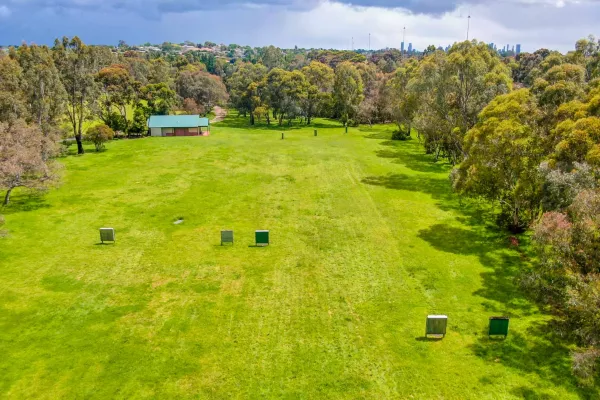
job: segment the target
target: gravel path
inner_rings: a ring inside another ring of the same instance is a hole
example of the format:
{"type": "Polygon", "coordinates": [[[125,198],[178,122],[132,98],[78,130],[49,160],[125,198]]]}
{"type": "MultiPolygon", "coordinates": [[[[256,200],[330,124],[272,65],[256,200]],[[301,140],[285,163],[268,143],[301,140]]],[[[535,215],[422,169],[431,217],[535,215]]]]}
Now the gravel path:
{"type": "Polygon", "coordinates": [[[214,107],[215,117],[209,122],[212,123],[217,123],[223,121],[227,114],[227,110],[217,106],[214,107]]]}

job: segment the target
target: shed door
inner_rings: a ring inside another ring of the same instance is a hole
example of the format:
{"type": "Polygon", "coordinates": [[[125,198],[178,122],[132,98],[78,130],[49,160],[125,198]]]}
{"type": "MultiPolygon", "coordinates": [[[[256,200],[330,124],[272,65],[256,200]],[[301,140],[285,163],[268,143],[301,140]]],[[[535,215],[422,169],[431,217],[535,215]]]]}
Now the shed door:
{"type": "Polygon", "coordinates": [[[175,136],[187,136],[188,132],[188,129],[186,128],[175,128],[175,136]]]}

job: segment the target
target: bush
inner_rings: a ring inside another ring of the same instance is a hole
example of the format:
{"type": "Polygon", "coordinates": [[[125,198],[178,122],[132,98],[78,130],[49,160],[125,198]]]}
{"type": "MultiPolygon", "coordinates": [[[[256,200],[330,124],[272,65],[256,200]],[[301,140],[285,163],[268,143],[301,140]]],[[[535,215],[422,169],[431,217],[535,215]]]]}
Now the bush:
{"type": "Polygon", "coordinates": [[[127,130],[128,126],[127,120],[120,114],[115,112],[113,112],[107,117],[106,122],[107,126],[111,128],[114,131],[121,131],[123,132],[127,130]]]}
{"type": "Polygon", "coordinates": [[[108,126],[104,124],[100,124],[93,127],[89,129],[85,139],[89,141],[95,145],[96,151],[100,151],[105,147],[104,143],[114,138],[114,131],[108,126]]]}
{"type": "Polygon", "coordinates": [[[396,131],[394,131],[392,135],[392,140],[408,140],[410,137],[410,133],[400,130],[396,131]]]}
{"type": "Polygon", "coordinates": [[[146,107],[142,105],[137,105],[134,111],[134,115],[133,122],[130,128],[130,133],[139,134],[145,134],[148,132],[147,121],[150,115],[150,110],[146,107]]]}

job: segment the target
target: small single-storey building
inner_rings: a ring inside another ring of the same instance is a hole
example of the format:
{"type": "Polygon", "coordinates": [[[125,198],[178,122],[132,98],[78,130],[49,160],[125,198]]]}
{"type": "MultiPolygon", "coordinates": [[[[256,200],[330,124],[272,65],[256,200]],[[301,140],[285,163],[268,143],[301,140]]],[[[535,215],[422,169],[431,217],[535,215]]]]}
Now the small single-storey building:
{"type": "Polygon", "coordinates": [[[210,129],[210,124],[208,118],[203,118],[198,115],[152,115],[148,121],[148,126],[150,130],[151,136],[208,136],[210,129]]]}

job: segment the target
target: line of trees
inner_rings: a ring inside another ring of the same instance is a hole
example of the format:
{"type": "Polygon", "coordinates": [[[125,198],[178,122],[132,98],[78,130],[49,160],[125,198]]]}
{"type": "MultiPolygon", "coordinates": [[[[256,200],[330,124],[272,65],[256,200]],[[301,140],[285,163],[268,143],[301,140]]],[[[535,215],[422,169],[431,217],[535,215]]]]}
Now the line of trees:
{"type": "MultiPolygon", "coordinates": [[[[579,346],[573,357],[573,371],[584,384],[593,385],[598,376],[598,363],[600,359],[600,215],[600,68],[600,42],[593,37],[578,41],[575,51],[565,54],[543,50],[505,61],[511,69],[516,88],[494,97],[470,123],[469,129],[461,133],[461,155],[450,158],[456,165],[451,177],[457,193],[470,197],[480,197],[496,203],[501,211],[498,217],[500,223],[517,233],[532,228],[534,245],[538,258],[523,274],[521,281],[524,290],[534,296],[557,316],[553,326],[559,333],[579,346]]],[[[489,77],[497,83],[498,77],[489,77]]]]}

